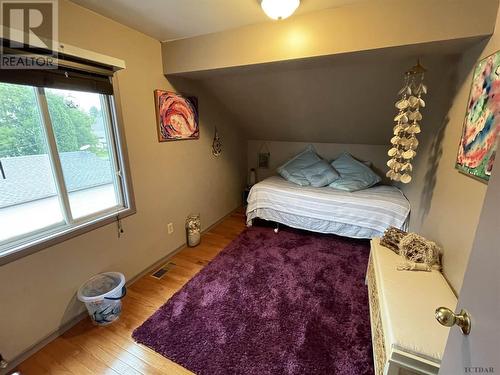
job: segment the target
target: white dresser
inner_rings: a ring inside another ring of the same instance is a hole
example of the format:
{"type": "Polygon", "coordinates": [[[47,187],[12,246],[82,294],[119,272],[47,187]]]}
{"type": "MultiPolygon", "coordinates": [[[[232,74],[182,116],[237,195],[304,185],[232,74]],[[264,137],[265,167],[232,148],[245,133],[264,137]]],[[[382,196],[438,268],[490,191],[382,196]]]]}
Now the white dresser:
{"type": "Polygon", "coordinates": [[[440,325],[433,316],[437,307],[444,306],[454,308],[457,303],[457,299],[441,273],[437,271],[427,272],[417,271],[398,271],[397,266],[403,262],[402,258],[389,249],[380,245],[378,238],[371,240],[371,253],[366,277],[369,293],[373,349],[376,375],[437,374],[445,347],[449,329],[440,325]]]}

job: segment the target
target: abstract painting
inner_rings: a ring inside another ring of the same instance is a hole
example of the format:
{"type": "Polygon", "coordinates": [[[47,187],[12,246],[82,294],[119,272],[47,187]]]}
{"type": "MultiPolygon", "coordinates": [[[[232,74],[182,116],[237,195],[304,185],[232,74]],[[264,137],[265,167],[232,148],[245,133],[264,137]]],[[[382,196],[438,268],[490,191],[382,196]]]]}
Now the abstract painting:
{"type": "Polygon", "coordinates": [[[466,112],[456,163],[456,168],[461,172],[485,182],[489,180],[492,170],[496,152],[496,143],[499,131],[500,115],[500,51],[497,52],[481,60],[476,66],[473,75],[473,79],[466,112]]]}
{"type": "Polygon", "coordinates": [[[158,137],[160,142],[175,140],[192,139],[199,139],[199,123],[197,101],[196,97],[184,97],[171,91],[155,90],[155,98],[157,121],[158,137]]]}

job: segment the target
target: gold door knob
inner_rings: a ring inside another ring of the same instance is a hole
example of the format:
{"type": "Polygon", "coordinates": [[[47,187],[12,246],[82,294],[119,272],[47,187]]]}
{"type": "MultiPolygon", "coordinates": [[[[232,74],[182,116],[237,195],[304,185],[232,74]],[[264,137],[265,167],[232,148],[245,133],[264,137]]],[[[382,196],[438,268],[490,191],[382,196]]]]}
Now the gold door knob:
{"type": "Polygon", "coordinates": [[[464,335],[468,335],[471,330],[471,319],[470,314],[466,311],[462,309],[459,314],[455,314],[453,311],[448,308],[444,307],[439,307],[435,312],[435,317],[440,324],[444,326],[451,327],[455,325],[459,326],[461,330],[464,335]]]}

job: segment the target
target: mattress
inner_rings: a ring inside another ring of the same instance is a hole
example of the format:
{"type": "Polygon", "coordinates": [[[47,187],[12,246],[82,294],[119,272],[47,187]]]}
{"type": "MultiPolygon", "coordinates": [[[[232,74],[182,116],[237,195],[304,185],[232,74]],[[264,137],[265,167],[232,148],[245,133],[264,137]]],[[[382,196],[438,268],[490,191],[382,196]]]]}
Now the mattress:
{"type": "Polygon", "coordinates": [[[251,190],[247,202],[247,225],[252,225],[252,220],[256,218],[277,222],[292,227],[316,232],[334,234],[355,238],[367,238],[380,237],[389,226],[406,229],[410,210],[410,203],[399,189],[393,186],[381,185],[355,192],[342,191],[328,187],[316,188],[309,186],[300,186],[287,181],[280,176],[272,176],[254,185],[251,190]]]}

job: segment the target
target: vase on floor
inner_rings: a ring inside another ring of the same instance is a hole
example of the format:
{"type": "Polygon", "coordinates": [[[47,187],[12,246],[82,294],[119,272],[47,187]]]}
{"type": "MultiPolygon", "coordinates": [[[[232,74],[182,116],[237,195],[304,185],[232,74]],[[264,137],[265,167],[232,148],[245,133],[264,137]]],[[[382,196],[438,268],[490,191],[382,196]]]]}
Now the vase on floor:
{"type": "Polygon", "coordinates": [[[193,247],[197,246],[200,242],[201,238],[201,222],[199,214],[192,214],[187,217],[186,222],[186,228],[187,244],[189,247],[193,247]]]}

